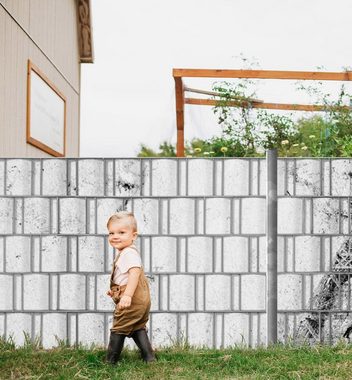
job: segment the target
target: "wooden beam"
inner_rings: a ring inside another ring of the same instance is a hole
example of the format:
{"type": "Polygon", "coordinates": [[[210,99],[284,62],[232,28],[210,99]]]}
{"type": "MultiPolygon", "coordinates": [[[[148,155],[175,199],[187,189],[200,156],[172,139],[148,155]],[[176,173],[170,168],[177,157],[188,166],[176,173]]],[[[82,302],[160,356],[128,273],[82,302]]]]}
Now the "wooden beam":
{"type": "Polygon", "coordinates": [[[173,69],[173,78],[192,77],[224,78],[242,78],[265,79],[278,79],[301,80],[322,80],[345,81],[352,81],[352,71],[340,72],[317,72],[295,71],[283,71],[261,70],[226,70],[218,69],[220,70],[210,69],[177,69],[173,69]]]}
{"type": "MultiPolygon", "coordinates": [[[[262,103],[252,103],[251,106],[252,108],[265,109],[281,110],[304,111],[324,111],[329,107],[322,105],[312,105],[294,104],[272,103],[262,103]]],[[[222,102],[218,100],[210,99],[185,98],[185,104],[215,106],[221,104],[222,102]]],[[[245,102],[240,103],[235,101],[228,101],[227,105],[231,107],[238,107],[245,106],[249,103],[245,102]]],[[[339,109],[352,109],[352,107],[347,106],[343,106],[339,109]]]]}
{"type": "MultiPolygon", "coordinates": [[[[219,97],[223,96],[223,93],[219,92],[210,91],[195,89],[184,86],[184,91],[187,92],[197,93],[207,95],[217,96],[219,97]]],[[[263,103],[263,100],[258,99],[254,98],[248,98],[248,101],[258,103],[263,103]]],[[[230,98],[234,99],[238,99],[239,97],[234,96],[230,96],[230,98]]]]}
{"type": "Polygon", "coordinates": [[[177,136],[177,146],[176,153],[177,157],[184,157],[184,90],[182,80],[182,78],[175,78],[175,86],[176,114],[177,136]]]}

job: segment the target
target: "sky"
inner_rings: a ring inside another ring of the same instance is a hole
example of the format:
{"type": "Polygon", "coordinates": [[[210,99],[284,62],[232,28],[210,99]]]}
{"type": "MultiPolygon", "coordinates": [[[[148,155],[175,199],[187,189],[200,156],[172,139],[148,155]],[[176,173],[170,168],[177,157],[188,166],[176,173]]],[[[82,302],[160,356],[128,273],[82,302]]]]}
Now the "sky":
{"type": "MultiPolygon", "coordinates": [[[[344,67],[352,67],[351,26],[352,4],[350,0],[176,0],[91,0],[95,64],[83,64],[81,75],[81,130],[80,157],[136,157],[142,143],[155,149],[164,141],[176,143],[175,93],[172,68],[237,69],[245,68],[241,56],[252,62],[257,62],[256,68],[271,70],[297,70],[314,71],[320,65],[327,71],[342,71],[344,67]]],[[[185,139],[208,138],[222,132],[210,107],[186,105],[185,110],[185,139]]],[[[266,102],[308,103],[309,99],[295,90],[295,81],[259,81],[258,86],[258,97],[266,102]]],[[[214,79],[187,79],[183,82],[190,87],[211,90],[214,79]]],[[[330,82],[328,86],[330,92],[338,84],[330,82]]]]}

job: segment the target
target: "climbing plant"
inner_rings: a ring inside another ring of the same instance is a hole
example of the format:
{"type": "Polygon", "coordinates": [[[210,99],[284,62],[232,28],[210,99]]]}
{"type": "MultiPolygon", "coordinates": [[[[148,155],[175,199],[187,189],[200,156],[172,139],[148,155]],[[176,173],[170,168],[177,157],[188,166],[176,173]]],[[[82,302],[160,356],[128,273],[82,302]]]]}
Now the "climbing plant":
{"type": "MultiPolygon", "coordinates": [[[[307,114],[296,120],[292,113],[282,114],[254,108],[253,103],[257,96],[256,82],[249,79],[240,79],[234,82],[224,81],[213,83],[212,90],[218,94],[213,96],[217,104],[212,108],[220,129],[219,134],[208,139],[194,139],[185,143],[185,154],[189,157],[259,157],[264,155],[266,149],[277,148],[279,156],[296,157],[350,157],[352,153],[352,111],[349,107],[352,103],[352,96],[348,92],[343,84],[335,97],[331,94],[323,91],[321,81],[309,86],[302,82],[296,84],[298,91],[303,91],[311,97],[313,104],[323,105],[323,111],[318,114],[307,114]]],[[[156,151],[142,144],[138,157],[176,157],[175,145],[169,142],[163,142],[156,151]]]]}

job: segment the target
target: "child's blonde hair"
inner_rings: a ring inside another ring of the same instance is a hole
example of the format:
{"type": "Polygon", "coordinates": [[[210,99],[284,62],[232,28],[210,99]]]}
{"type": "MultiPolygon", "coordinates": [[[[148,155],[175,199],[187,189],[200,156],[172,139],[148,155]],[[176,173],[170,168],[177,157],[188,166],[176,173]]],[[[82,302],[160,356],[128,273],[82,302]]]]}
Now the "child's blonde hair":
{"type": "Polygon", "coordinates": [[[128,211],[120,211],[110,216],[110,217],[107,222],[107,228],[109,228],[110,223],[117,221],[123,220],[127,220],[129,225],[131,226],[134,232],[137,232],[137,221],[133,213],[128,211]]]}

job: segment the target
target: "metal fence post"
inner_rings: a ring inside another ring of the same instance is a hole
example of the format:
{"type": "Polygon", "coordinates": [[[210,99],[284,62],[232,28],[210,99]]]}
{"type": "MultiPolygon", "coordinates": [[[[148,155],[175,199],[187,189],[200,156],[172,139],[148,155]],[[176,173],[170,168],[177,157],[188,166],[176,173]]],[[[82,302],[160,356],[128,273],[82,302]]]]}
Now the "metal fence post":
{"type": "Polygon", "coordinates": [[[267,249],[267,262],[266,285],[266,303],[267,325],[267,345],[273,344],[277,342],[277,149],[271,149],[266,151],[267,173],[266,213],[266,227],[267,249]]]}

